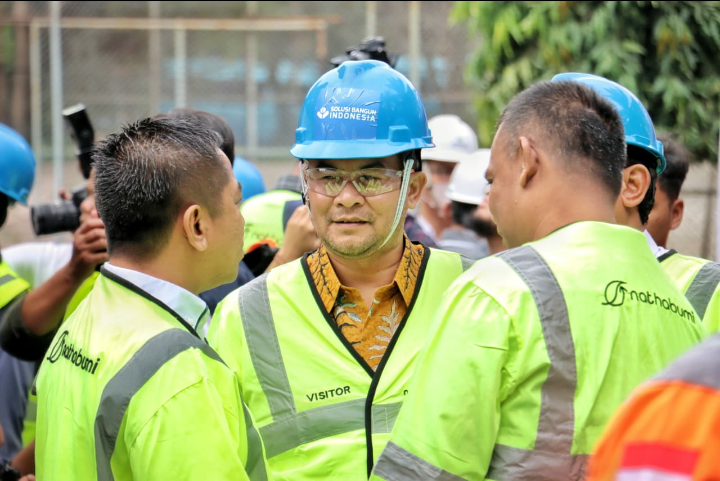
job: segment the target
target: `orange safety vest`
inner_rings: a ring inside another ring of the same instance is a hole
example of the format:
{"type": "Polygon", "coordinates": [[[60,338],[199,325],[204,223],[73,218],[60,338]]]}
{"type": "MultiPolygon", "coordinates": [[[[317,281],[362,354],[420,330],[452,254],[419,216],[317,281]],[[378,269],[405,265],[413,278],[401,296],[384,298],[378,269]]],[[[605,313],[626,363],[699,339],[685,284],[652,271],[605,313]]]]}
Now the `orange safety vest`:
{"type": "Polygon", "coordinates": [[[611,480],[633,481],[638,480],[720,480],[720,462],[718,458],[720,451],[720,333],[682,356],[660,375],[639,388],[634,394],[617,412],[598,443],[589,470],[588,481],[611,480]]]}

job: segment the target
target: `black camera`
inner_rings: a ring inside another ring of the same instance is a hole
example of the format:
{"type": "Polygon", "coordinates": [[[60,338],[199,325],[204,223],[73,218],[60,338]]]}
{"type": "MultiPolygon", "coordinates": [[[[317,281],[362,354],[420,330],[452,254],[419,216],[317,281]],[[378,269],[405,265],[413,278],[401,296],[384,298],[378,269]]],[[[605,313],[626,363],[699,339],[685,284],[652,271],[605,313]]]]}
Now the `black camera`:
{"type": "Polygon", "coordinates": [[[76,154],[79,161],[82,173],[85,179],[89,179],[92,163],[92,158],[91,156],[94,143],[94,130],[87,113],[85,105],[81,104],[77,104],[63,110],[62,113],[70,129],[71,136],[77,145],[77,150],[76,154]]]}
{"type": "Polygon", "coordinates": [[[336,67],[346,60],[377,60],[382,61],[388,64],[393,68],[397,60],[397,55],[389,55],[385,49],[385,41],[383,37],[370,37],[363,40],[360,45],[347,48],[345,55],[334,57],[329,62],[336,67]]]}
{"type": "Polygon", "coordinates": [[[17,469],[13,468],[6,462],[2,462],[0,465],[0,481],[17,481],[21,478],[20,473],[17,469]]]}
{"type": "Polygon", "coordinates": [[[71,193],[71,201],[59,200],[52,203],[33,206],[31,209],[31,217],[33,229],[36,235],[41,235],[52,234],[60,232],[71,232],[76,230],[80,224],[80,205],[88,195],[87,187],[83,185],[74,189],[71,193]]]}
{"type": "MultiPolygon", "coordinates": [[[[71,192],[71,201],[59,200],[52,203],[33,206],[31,210],[31,218],[34,232],[37,236],[62,232],[72,232],[80,226],[80,205],[88,194],[86,185],[82,185],[71,192]]],[[[63,115],[70,129],[71,136],[77,146],[76,154],[79,162],[83,177],[89,179],[92,166],[92,150],[94,143],[94,131],[84,104],[77,104],[63,110],[63,115]]]]}

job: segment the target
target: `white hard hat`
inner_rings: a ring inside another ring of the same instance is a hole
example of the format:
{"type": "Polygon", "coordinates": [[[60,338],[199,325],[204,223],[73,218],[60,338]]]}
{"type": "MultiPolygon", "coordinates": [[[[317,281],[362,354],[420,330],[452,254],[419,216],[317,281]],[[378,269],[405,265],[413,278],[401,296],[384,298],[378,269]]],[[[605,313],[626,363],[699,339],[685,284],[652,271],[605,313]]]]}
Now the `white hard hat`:
{"type": "Polygon", "coordinates": [[[431,132],[435,148],[423,150],[422,159],[448,162],[460,162],[464,160],[478,148],[477,137],[473,129],[456,115],[439,115],[432,118],[428,121],[428,126],[431,132]]]}
{"type": "Polygon", "coordinates": [[[455,168],[452,174],[451,180],[446,193],[447,198],[454,201],[463,203],[479,205],[484,199],[488,184],[485,178],[485,173],[488,167],[490,159],[490,149],[480,149],[475,152],[467,159],[460,162],[455,168]]]}

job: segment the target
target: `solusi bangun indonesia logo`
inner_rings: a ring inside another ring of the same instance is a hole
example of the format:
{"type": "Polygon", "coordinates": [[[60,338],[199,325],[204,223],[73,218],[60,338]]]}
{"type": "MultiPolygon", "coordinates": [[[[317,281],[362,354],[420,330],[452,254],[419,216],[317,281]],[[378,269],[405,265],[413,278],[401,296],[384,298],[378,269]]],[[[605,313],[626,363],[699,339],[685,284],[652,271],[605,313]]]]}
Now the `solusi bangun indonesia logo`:
{"type": "Polygon", "coordinates": [[[83,354],[82,349],[76,350],[73,343],[67,344],[66,340],[69,333],[66,329],[60,336],[55,343],[46,359],[51,363],[55,363],[62,357],[69,361],[74,365],[89,373],[94,375],[100,361],[100,357],[94,360],[88,357],[87,354],[83,354]]]}
{"type": "Polygon", "coordinates": [[[604,301],[602,305],[617,307],[621,306],[628,300],[649,305],[655,305],[673,313],[685,319],[695,322],[695,314],[692,310],[688,310],[674,303],[671,299],[662,297],[656,293],[648,291],[642,291],[632,290],[626,287],[626,281],[616,280],[607,284],[604,293],[604,301]]]}

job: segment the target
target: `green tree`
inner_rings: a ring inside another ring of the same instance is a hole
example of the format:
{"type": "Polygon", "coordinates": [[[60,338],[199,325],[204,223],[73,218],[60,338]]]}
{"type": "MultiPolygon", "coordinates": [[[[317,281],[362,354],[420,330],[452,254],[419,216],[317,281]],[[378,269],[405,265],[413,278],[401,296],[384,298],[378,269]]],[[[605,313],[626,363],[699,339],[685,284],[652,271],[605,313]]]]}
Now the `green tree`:
{"type": "Polygon", "coordinates": [[[491,1],[481,2],[459,1],[454,7],[452,19],[457,22],[465,22],[482,40],[470,63],[468,74],[478,93],[476,103],[479,114],[479,132],[482,145],[490,145],[496,121],[505,104],[518,92],[538,81],[548,80],[557,73],[571,71],[594,73],[619,82],[637,94],[649,110],[657,130],[674,134],[700,159],[717,160],[718,133],[720,116],[720,2],[716,1],[606,1],[491,1]]]}

